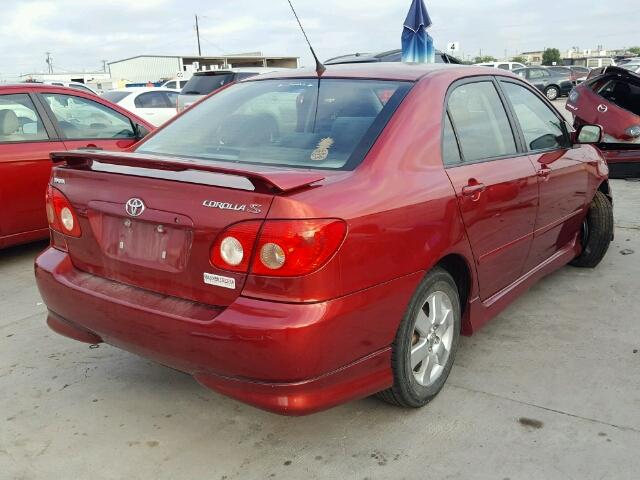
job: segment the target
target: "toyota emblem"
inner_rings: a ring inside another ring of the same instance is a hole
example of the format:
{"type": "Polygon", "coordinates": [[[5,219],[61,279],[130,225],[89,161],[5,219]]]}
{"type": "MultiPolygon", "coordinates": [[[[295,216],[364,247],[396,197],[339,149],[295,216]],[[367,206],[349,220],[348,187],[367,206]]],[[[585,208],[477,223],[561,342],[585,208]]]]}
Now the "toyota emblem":
{"type": "Polygon", "coordinates": [[[125,209],[127,214],[133,217],[137,217],[141,215],[144,211],[146,207],[144,203],[141,199],[137,198],[131,198],[126,202],[125,209]]]}
{"type": "Polygon", "coordinates": [[[600,104],[597,108],[597,110],[601,113],[606,113],[608,111],[608,107],[606,105],[602,104],[600,104]]]}

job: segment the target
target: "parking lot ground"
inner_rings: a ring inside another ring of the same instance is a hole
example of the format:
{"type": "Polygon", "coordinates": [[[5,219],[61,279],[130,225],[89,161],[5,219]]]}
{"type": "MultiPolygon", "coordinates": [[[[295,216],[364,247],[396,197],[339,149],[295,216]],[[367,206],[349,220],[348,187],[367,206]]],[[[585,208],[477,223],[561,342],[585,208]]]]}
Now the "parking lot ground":
{"type": "Polygon", "coordinates": [[[573,124],[573,115],[566,108],[567,98],[565,97],[561,97],[551,103],[556,107],[556,108],[566,119],[568,121],[572,124],[573,124]]]}
{"type": "Polygon", "coordinates": [[[43,243],[0,251],[0,479],[311,479],[546,479],[637,479],[640,466],[640,323],[638,304],[640,281],[640,182],[613,181],[617,232],[608,254],[597,270],[566,267],[540,282],[474,337],[463,338],[452,374],[442,393],[426,408],[410,411],[390,407],[373,398],[356,401],[313,416],[291,419],[266,413],[206,390],[185,375],[104,344],[95,349],[51,333],[44,323],[45,311],[33,281],[32,262],[43,243]]]}

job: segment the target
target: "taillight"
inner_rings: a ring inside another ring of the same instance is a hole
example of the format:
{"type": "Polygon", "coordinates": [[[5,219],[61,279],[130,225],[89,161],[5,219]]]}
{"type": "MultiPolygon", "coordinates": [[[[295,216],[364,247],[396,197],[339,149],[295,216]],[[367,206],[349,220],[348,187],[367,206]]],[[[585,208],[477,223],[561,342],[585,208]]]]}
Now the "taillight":
{"type": "Polygon", "coordinates": [[[332,219],[321,219],[317,220],[276,220],[266,221],[260,234],[259,240],[256,246],[256,254],[252,263],[251,272],[256,275],[279,276],[299,276],[308,274],[320,268],[335,253],[342,243],[346,233],[346,225],[344,221],[332,219]]]}
{"type": "Polygon", "coordinates": [[[222,269],[239,272],[247,272],[251,255],[261,223],[261,221],[248,221],[233,225],[220,234],[214,243],[211,249],[210,254],[211,263],[215,266],[222,269]]]}
{"type": "Polygon", "coordinates": [[[633,138],[637,138],[640,137],[640,125],[636,125],[627,129],[625,132],[627,135],[633,138]]]}
{"type": "Polygon", "coordinates": [[[48,222],[51,229],[68,236],[77,237],[81,237],[81,231],[76,213],[67,198],[56,188],[49,186],[47,190],[46,199],[46,210],[48,222]]]}
{"type": "Polygon", "coordinates": [[[240,223],[232,226],[219,235],[211,250],[211,260],[213,265],[219,268],[239,272],[246,272],[250,270],[251,274],[266,276],[302,276],[317,270],[333,256],[343,242],[347,229],[345,221],[334,219],[314,219],[310,220],[266,220],[260,232],[260,222],[252,221],[240,223]],[[248,268],[251,260],[251,269],[248,268]]]}

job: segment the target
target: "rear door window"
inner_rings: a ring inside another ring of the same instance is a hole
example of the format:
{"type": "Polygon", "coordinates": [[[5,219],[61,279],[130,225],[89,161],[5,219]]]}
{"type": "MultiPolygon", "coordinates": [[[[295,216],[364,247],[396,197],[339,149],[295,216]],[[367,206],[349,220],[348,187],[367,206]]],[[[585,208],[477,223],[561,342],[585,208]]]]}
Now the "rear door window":
{"type": "Polygon", "coordinates": [[[529,79],[538,79],[545,78],[550,76],[549,72],[543,69],[539,69],[535,68],[537,69],[530,69],[529,72],[529,79]]]}
{"type": "Polygon", "coordinates": [[[634,82],[631,78],[617,77],[618,76],[609,78],[599,81],[594,84],[594,89],[599,95],[618,106],[635,114],[640,116],[640,82],[634,82]]]}
{"type": "Polygon", "coordinates": [[[234,75],[233,73],[224,73],[226,74],[202,75],[194,75],[187,83],[184,88],[182,93],[186,95],[206,95],[233,81],[234,75]]]}
{"type": "Polygon", "coordinates": [[[46,140],[49,138],[42,121],[29,95],[25,94],[11,94],[9,95],[0,95],[0,143],[29,142],[46,140]]]}
{"type": "Polygon", "coordinates": [[[457,134],[464,162],[474,162],[482,160],[513,155],[517,153],[516,142],[505,110],[493,82],[489,81],[475,82],[460,85],[450,94],[448,102],[448,109],[451,120],[457,134]]]}
{"type": "Polygon", "coordinates": [[[502,88],[512,105],[524,136],[528,151],[535,151],[562,148],[567,142],[561,121],[538,96],[526,88],[511,82],[501,81],[502,88]]]}
{"type": "Polygon", "coordinates": [[[169,94],[174,92],[147,92],[139,95],[134,101],[135,108],[176,108],[175,99],[172,101],[169,94]]]}
{"type": "Polygon", "coordinates": [[[44,93],[43,96],[54,115],[62,131],[67,139],[99,139],[132,138],[136,136],[131,122],[127,117],[102,104],[78,96],[44,93]]]}

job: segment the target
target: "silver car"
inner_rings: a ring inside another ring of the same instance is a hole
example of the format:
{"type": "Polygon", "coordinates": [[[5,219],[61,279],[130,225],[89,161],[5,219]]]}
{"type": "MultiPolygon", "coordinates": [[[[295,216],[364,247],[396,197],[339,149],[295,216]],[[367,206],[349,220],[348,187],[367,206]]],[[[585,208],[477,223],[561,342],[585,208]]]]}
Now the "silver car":
{"type": "Polygon", "coordinates": [[[261,72],[222,70],[210,71],[196,72],[181,90],[177,103],[177,111],[180,112],[188,108],[203,97],[216,90],[230,83],[239,81],[259,74],[261,72]]]}

